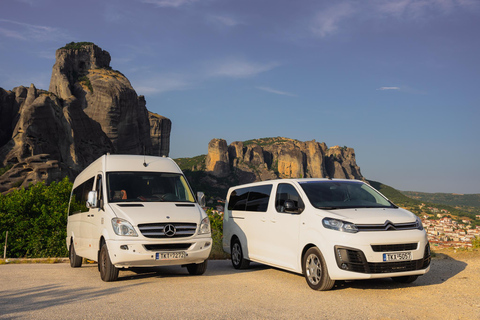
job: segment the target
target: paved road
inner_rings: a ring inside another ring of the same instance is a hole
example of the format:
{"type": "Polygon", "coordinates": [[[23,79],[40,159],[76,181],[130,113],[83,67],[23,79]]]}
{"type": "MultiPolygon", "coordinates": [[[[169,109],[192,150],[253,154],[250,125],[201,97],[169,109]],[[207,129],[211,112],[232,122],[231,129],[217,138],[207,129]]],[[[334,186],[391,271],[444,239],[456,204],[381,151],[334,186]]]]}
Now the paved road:
{"type": "Polygon", "coordinates": [[[121,271],[119,281],[107,283],[101,281],[95,264],[85,265],[78,269],[72,269],[67,263],[45,264],[0,265],[0,319],[151,319],[238,319],[242,318],[267,319],[296,319],[300,318],[321,319],[454,319],[480,319],[480,305],[479,258],[474,260],[434,259],[431,272],[409,285],[396,284],[389,280],[378,280],[347,282],[328,292],[318,292],[310,289],[302,276],[257,264],[244,271],[234,271],[229,261],[209,261],[208,271],[202,276],[190,276],[183,267],[166,267],[142,271],[121,271]]]}

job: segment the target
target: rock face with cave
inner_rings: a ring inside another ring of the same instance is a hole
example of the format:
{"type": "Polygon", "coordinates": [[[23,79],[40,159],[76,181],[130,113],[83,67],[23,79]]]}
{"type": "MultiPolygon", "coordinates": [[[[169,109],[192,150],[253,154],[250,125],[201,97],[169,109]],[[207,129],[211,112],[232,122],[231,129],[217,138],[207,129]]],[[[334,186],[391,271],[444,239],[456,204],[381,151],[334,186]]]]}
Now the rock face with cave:
{"type": "Polygon", "coordinates": [[[110,68],[110,54],[92,43],[72,43],[56,51],[56,61],[53,67],[49,91],[37,89],[33,84],[28,88],[21,86],[9,91],[0,88],[0,174],[0,192],[42,181],[50,182],[68,176],[72,179],[89,164],[104,153],[164,155],[168,157],[171,125],[169,118],[147,111],[145,98],[137,95],[127,78],[121,73],[110,68]]]}

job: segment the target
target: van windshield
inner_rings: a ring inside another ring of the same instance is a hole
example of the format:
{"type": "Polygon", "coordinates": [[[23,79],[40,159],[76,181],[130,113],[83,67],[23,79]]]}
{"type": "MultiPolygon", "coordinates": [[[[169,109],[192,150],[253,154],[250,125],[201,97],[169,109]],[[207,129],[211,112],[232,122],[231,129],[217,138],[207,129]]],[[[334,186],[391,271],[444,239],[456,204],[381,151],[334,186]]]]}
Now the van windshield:
{"type": "Polygon", "coordinates": [[[107,192],[109,202],[196,202],[187,182],[183,175],[174,173],[144,172],[109,172],[107,175],[107,192]]]}
{"type": "Polygon", "coordinates": [[[320,209],[326,209],[331,210],[336,209],[359,208],[396,208],[396,206],[385,198],[374,189],[365,183],[358,181],[308,181],[304,182],[300,182],[300,186],[302,187],[313,206],[320,209]]]}

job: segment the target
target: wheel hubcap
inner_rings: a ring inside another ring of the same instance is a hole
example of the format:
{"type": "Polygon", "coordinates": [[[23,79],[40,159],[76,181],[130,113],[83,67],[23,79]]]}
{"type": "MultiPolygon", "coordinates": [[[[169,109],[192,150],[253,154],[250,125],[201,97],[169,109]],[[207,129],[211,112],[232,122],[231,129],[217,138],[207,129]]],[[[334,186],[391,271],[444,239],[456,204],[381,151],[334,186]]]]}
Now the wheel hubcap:
{"type": "Polygon", "coordinates": [[[309,282],[315,285],[319,283],[321,279],[322,271],[320,260],[318,256],[314,254],[310,254],[307,258],[306,263],[306,272],[309,282]]]}
{"type": "Polygon", "coordinates": [[[240,264],[241,250],[238,243],[236,243],[233,245],[232,252],[232,260],[235,265],[236,265],[240,264]]]}

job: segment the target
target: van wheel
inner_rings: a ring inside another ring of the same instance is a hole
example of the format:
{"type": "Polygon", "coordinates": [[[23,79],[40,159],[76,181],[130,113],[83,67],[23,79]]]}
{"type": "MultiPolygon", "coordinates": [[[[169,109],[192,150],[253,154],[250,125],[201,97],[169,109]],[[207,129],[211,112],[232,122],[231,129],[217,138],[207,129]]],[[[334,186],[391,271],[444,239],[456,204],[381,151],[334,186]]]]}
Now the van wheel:
{"type": "Polygon", "coordinates": [[[394,282],[401,283],[411,283],[415,281],[418,277],[418,275],[411,275],[413,276],[408,276],[392,277],[392,279],[394,282]]]}
{"type": "Polygon", "coordinates": [[[324,291],[329,290],[335,285],[335,281],[330,279],[325,261],[320,251],[317,247],[313,247],[308,249],[303,258],[302,265],[304,275],[307,282],[310,287],[315,290],[324,291]]]}
{"type": "Polygon", "coordinates": [[[100,253],[99,262],[98,260],[101,279],[106,282],[114,281],[118,279],[119,269],[114,266],[111,262],[106,244],[103,244],[100,253]]]}
{"type": "Polygon", "coordinates": [[[231,258],[232,264],[235,269],[245,269],[249,267],[250,261],[244,258],[242,248],[240,242],[237,238],[235,238],[231,246],[231,258]]]}
{"type": "Polygon", "coordinates": [[[204,274],[207,268],[207,260],[205,260],[205,261],[199,264],[190,264],[186,266],[189,273],[189,274],[194,275],[200,275],[204,274]]]}
{"type": "Polygon", "coordinates": [[[70,267],[71,266],[73,268],[81,267],[83,258],[77,255],[76,254],[73,242],[73,239],[70,245],[69,252],[70,267]]]}

